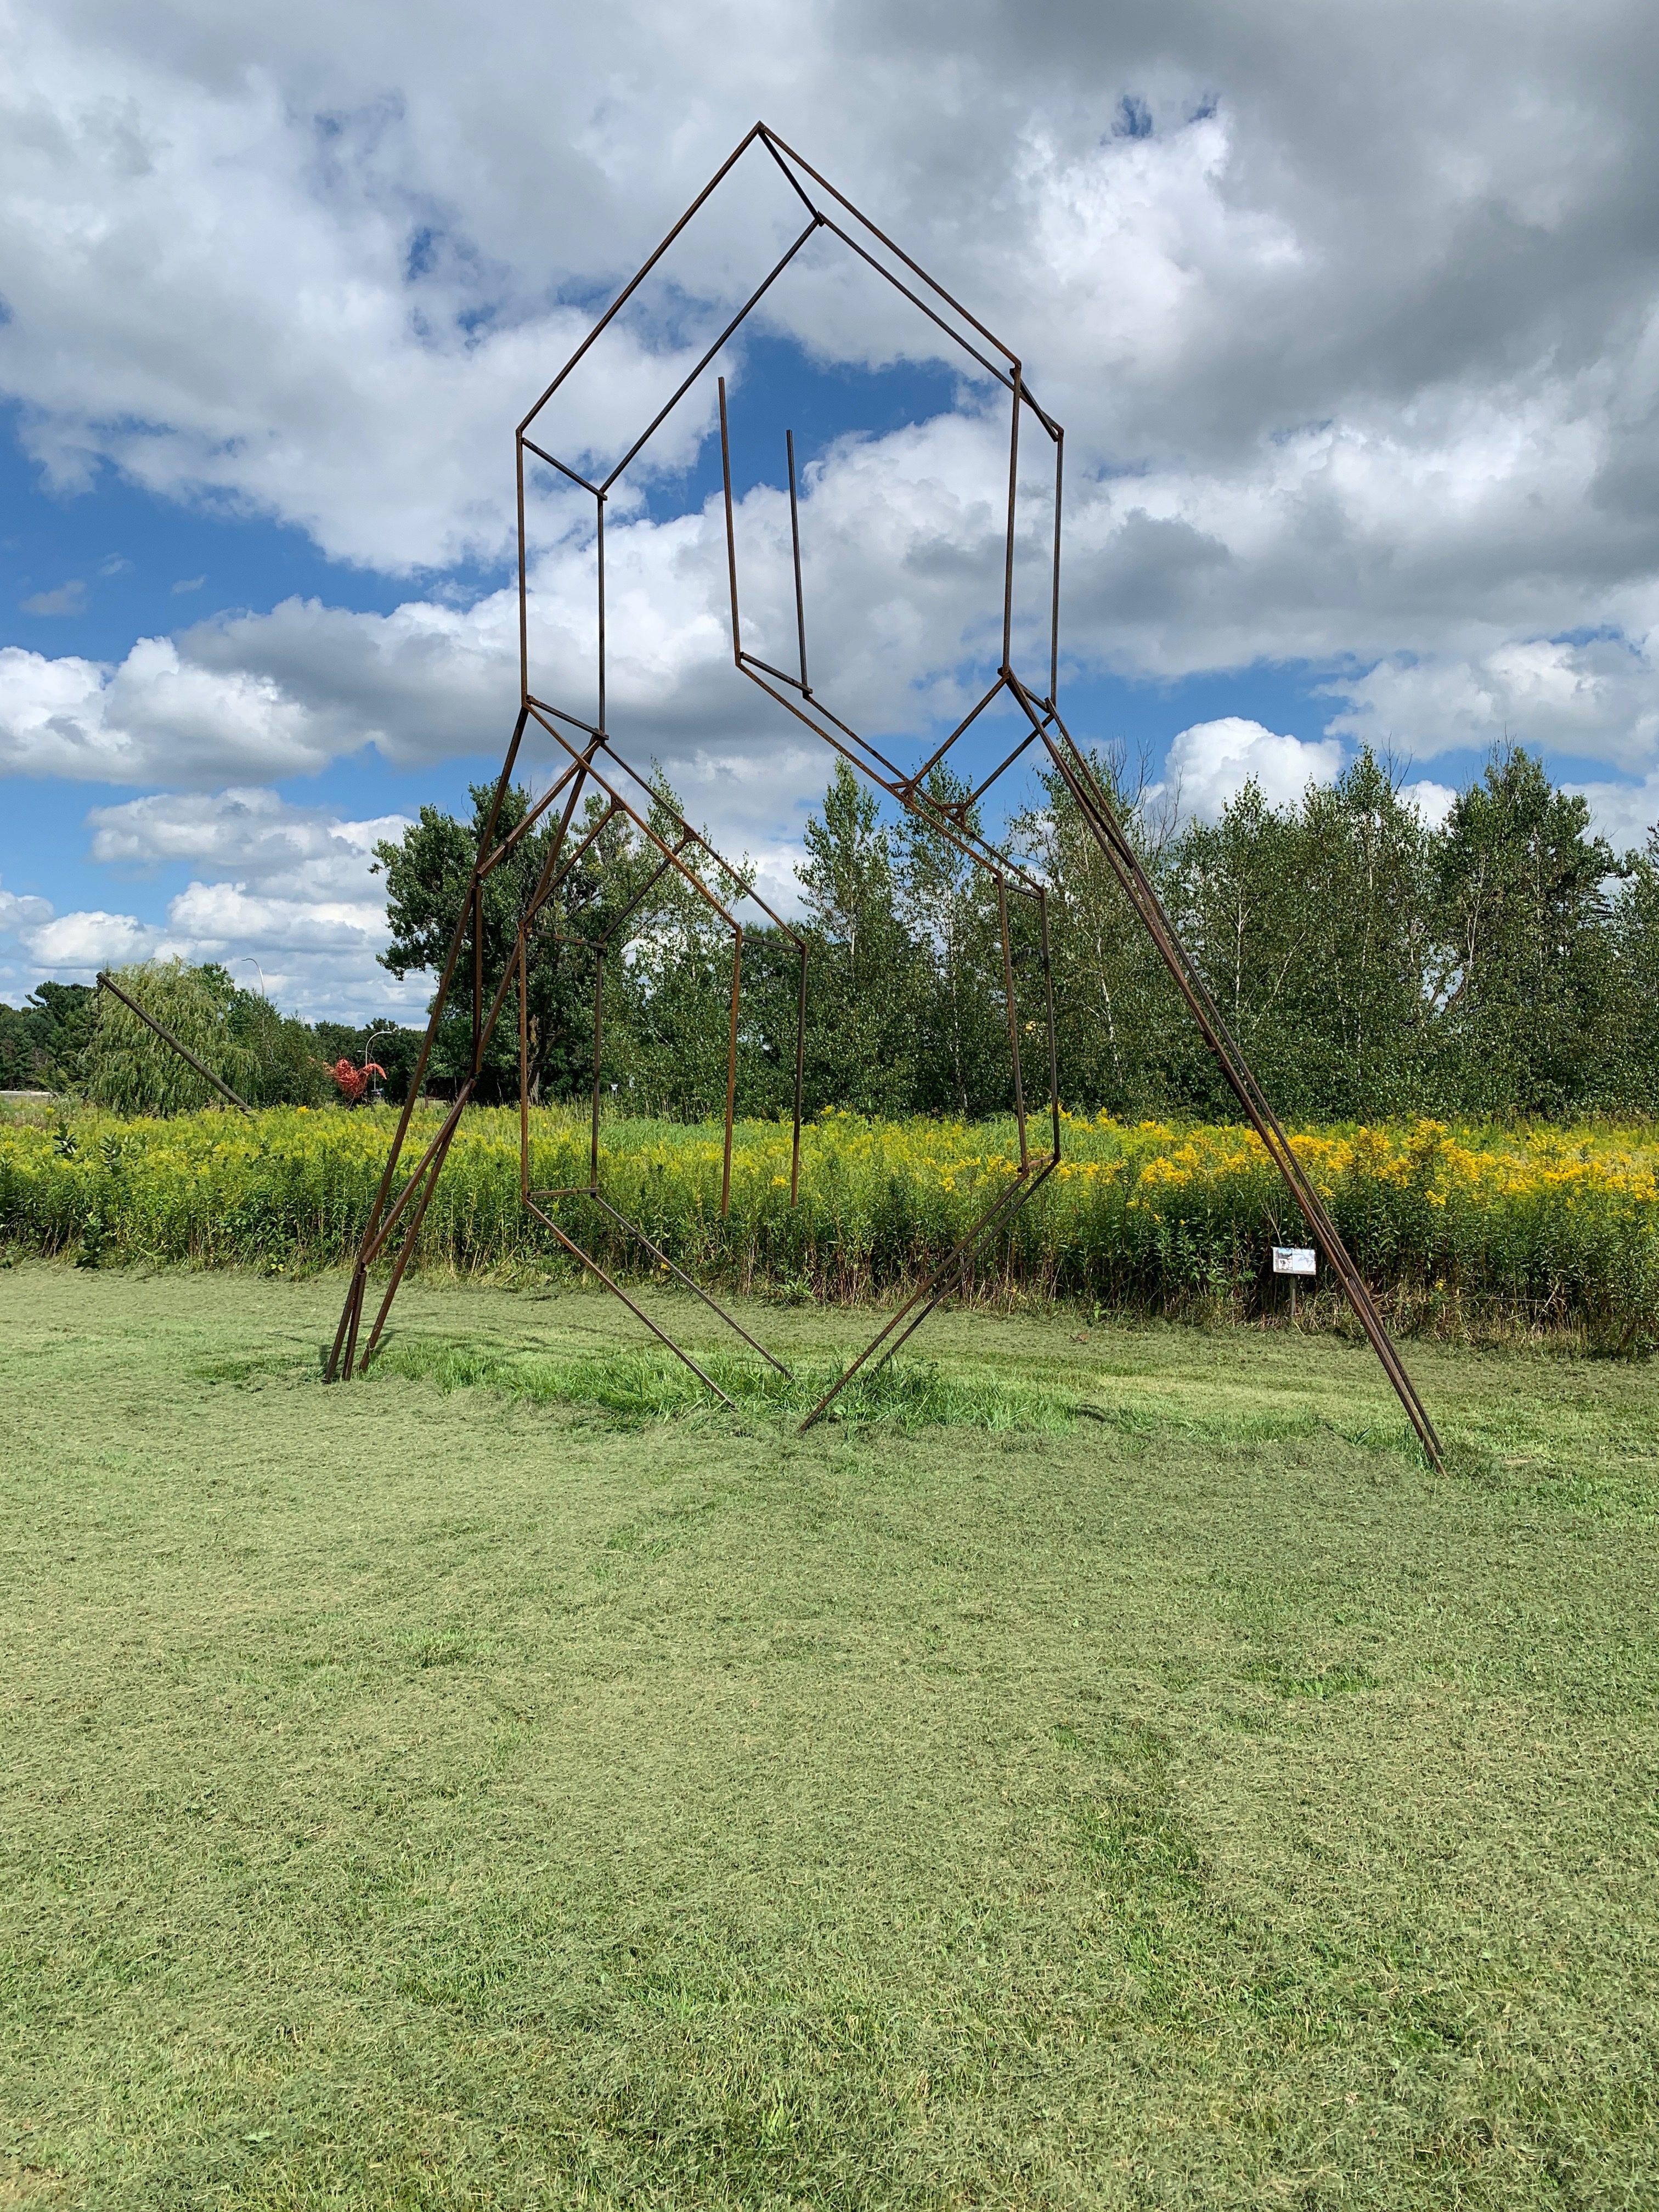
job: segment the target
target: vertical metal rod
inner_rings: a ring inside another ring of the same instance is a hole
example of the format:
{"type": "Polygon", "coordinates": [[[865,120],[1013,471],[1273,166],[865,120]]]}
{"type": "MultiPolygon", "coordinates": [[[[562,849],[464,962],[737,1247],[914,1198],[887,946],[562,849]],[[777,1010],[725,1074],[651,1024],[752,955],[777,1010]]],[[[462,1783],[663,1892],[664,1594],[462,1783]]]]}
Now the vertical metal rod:
{"type": "Polygon", "coordinates": [[[343,1347],[354,1310],[360,1307],[365,1270],[360,1256],[355,1265],[336,1333],[324,1370],[324,1382],[332,1383],[337,1373],[343,1347]]]}
{"type": "Polygon", "coordinates": [[[722,478],[727,546],[732,635],[735,658],[740,665],[742,659],[739,622],[733,499],[732,495],[726,381],[723,376],[718,378],[718,402],[721,449],[722,478]]]}
{"type": "Polygon", "coordinates": [[[521,428],[515,440],[516,488],[518,532],[519,632],[521,683],[521,701],[529,699],[527,618],[527,563],[525,499],[525,471],[523,434],[521,428]]]}
{"type": "Polygon", "coordinates": [[[483,956],[481,882],[475,872],[471,892],[473,989],[471,1073],[476,1077],[480,1069],[482,1045],[483,956]]]}
{"type": "Polygon", "coordinates": [[[1003,958],[1006,1002],[1012,1054],[1016,1113],[1018,1130],[1021,1171],[1030,1165],[1020,1046],[1006,881],[998,876],[996,884],[1003,958]]]}
{"type": "Polygon", "coordinates": [[[607,672],[606,644],[606,592],[605,528],[605,496],[602,490],[597,499],[596,550],[597,598],[598,700],[597,726],[603,734],[606,729],[607,672]]]}
{"type": "Polygon", "coordinates": [[[1044,980],[1050,1103],[1052,1153],[1057,1164],[1060,1156],[1061,1133],[1057,1056],[1057,1032],[1054,1009],[1052,958],[1047,891],[1039,888],[1037,897],[1041,934],[1042,972],[1044,980]]]}
{"type": "Polygon", "coordinates": [[[1020,425],[1022,373],[1020,364],[1016,360],[1012,369],[1012,396],[1008,505],[1006,553],[1002,669],[1005,675],[1011,672],[1013,585],[1016,532],[1018,436],[1020,425]]]}
{"type": "Polygon", "coordinates": [[[724,1220],[729,1209],[738,1031],[743,935],[740,925],[734,928],[728,1053],[728,1073],[725,1115],[723,1168],[720,1218],[724,1220]]]}
{"type": "Polygon", "coordinates": [[[529,1084],[527,986],[527,934],[521,926],[516,949],[519,984],[519,1039],[520,1131],[520,1174],[521,1198],[528,1199],[530,1186],[529,1084]]]}
{"type": "Polygon", "coordinates": [[[804,940],[799,946],[800,970],[797,1015],[797,1040],[794,1078],[790,1202],[792,1209],[797,1205],[800,1163],[805,1013],[807,981],[807,948],[804,940]]]}
{"type": "Polygon", "coordinates": [[[352,1376],[367,1279],[366,1269],[360,1266],[354,1277],[351,1292],[349,1296],[349,1321],[343,1356],[344,1377],[349,1381],[352,1376]]]}
{"type": "Polygon", "coordinates": [[[604,955],[601,948],[595,954],[593,1012],[593,1065],[592,1094],[589,1187],[597,1192],[600,1108],[602,1046],[602,990],[604,970],[604,955]]]}
{"type": "Polygon", "coordinates": [[[800,683],[803,697],[811,697],[808,678],[804,605],[804,594],[793,430],[786,430],[786,438],[794,586],[797,615],[800,683]]]}
{"type": "Polygon", "coordinates": [[[1058,682],[1058,641],[1059,634],[1064,431],[1057,428],[1055,434],[1055,483],[1051,614],[1050,691],[1048,704],[1052,710],[1057,708],[1058,682]]]}

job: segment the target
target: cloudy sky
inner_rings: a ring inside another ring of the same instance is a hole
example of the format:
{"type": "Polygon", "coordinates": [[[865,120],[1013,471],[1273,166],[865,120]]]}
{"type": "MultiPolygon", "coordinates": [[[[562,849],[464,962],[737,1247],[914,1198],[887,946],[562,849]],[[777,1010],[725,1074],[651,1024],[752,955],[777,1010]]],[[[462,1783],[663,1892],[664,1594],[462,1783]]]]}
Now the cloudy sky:
{"type": "MultiPolygon", "coordinates": [[[[0,2],[0,995],[156,950],[234,962],[289,1006],[368,1015],[423,1002],[374,965],[384,930],[370,851],[424,801],[454,807],[500,755],[517,699],[513,428],[603,302],[757,116],[763,116],[1013,344],[1067,436],[1064,702],[1079,735],[1127,742],[1193,811],[1211,812],[1250,774],[1285,798],[1370,741],[1392,750],[1432,809],[1507,735],[1540,749],[1621,845],[1659,817],[1659,143],[1653,132],[1659,23],[1638,3],[1130,4],[908,0],[476,9],[418,0],[234,12],[203,0],[0,2]]],[[[776,586],[782,424],[799,431],[814,669],[854,720],[920,742],[984,665],[980,591],[995,563],[998,420],[985,388],[814,244],[748,340],[728,351],[744,550],[763,638],[788,627],[776,586]]],[[[611,512],[614,721],[636,759],[663,761],[696,815],[781,889],[828,757],[776,720],[730,669],[711,390],[700,388],[611,512]]],[[[568,452],[611,453],[781,220],[759,183],[688,241],[672,289],[634,319],[556,426],[568,452]]],[[[529,567],[539,649],[580,712],[593,558],[586,513],[532,486],[529,567]]]]}

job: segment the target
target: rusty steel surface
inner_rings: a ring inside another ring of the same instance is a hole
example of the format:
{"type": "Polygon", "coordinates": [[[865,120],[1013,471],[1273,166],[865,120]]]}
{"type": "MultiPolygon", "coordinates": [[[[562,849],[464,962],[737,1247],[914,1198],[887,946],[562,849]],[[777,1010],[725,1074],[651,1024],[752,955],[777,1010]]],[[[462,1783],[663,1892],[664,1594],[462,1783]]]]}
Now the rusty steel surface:
{"type": "MultiPolygon", "coordinates": [[[[614,489],[813,239],[831,239],[921,314],[972,368],[1000,386],[1008,404],[1006,509],[1000,566],[1000,661],[977,702],[919,767],[907,771],[836,708],[810,677],[802,526],[793,429],[784,434],[795,672],[764,660],[744,645],[727,380],[715,376],[732,646],[735,671],[971,865],[994,896],[1001,939],[1000,996],[1007,1027],[1019,1158],[1002,1190],[805,1419],[810,1428],[860,1371],[890,1358],[1059,1165],[1062,1141],[1047,885],[982,832],[974,810],[983,795],[1026,755],[1047,757],[1166,968],[1205,1043],[1328,1260],[1431,1465],[1444,1465],[1439,1440],[1367,1285],[1163,905],[1084,745],[1067,727],[1058,706],[1064,430],[1033,395],[1021,358],[773,130],[757,123],[609,306],[517,427],[520,705],[423,1046],[368,1226],[328,1370],[351,1373],[366,1279],[397,1222],[410,1215],[369,1345],[377,1339],[516,968],[522,1009],[537,919],[574,861],[559,862],[580,796],[595,791],[684,877],[734,933],[722,1210],[729,1195],[742,929],[685,854],[694,845],[723,884],[737,878],[680,819],[672,848],[629,802],[629,788],[650,789],[614,748],[608,724],[605,509],[614,489]],[[557,454],[539,422],[564,386],[703,209],[750,154],[776,168],[805,223],[608,471],[589,475],[557,454]],[[596,712],[591,720],[538,696],[532,678],[526,490],[527,456],[593,501],[596,712]],[[559,745],[567,763],[535,816],[568,792],[542,878],[526,907],[514,957],[487,1016],[483,1012],[482,883],[529,822],[494,850],[495,825],[531,721],[559,745]],[[394,1201],[391,1187],[445,998],[471,920],[474,969],[472,1071],[452,1112],[394,1201]],[[1016,617],[1023,432],[1052,451],[1053,531],[1042,622],[1016,617]],[[999,705],[1015,717],[1015,743],[988,772],[957,780],[964,797],[945,799],[935,779],[961,743],[999,705]],[[1011,916],[1021,914],[1039,949],[1034,979],[1022,984],[1011,916]],[[1027,1051],[1042,1102],[1042,1144],[1030,1143],[1027,1051]]],[[[558,1239],[721,1398],[718,1387],[538,1204],[529,1181],[527,1060],[521,1045],[522,1197],[558,1239]]],[[[791,1203],[798,1190],[806,950],[802,953],[791,1203]]],[[[611,1210],[597,1190],[597,1073],[589,1184],[576,1194],[611,1210]]],[[[595,1068],[601,1029],[596,996],[595,1068]]]]}

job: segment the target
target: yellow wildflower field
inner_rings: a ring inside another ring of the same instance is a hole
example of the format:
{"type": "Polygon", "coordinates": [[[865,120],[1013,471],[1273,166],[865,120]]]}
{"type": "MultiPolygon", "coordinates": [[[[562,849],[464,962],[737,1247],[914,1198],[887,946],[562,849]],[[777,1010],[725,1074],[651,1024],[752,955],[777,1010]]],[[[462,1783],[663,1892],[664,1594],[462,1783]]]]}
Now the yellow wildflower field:
{"type": "MultiPolygon", "coordinates": [[[[1401,1325],[1461,1333],[1522,1325],[1626,1351],[1659,1339],[1659,1133],[1649,1127],[1474,1129],[1419,1121],[1292,1131],[1293,1142],[1359,1262],[1401,1325]]],[[[831,1110],[803,1130],[799,1203],[790,1206],[790,1130],[775,1121],[738,1124],[729,1212],[721,1217],[720,1127],[617,1118],[601,1124],[600,1182],[607,1198],[679,1263],[741,1288],[844,1299],[888,1294],[926,1273],[1013,1181],[1020,1163],[1014,1121],[877,1121],[831,1110]]],[[[0,1237],[14,1249],[100,1261],[309,1271],[348,1259],[384,1164],[395,1116],[386,1109],[270,1109],[250,1121],[218,1111],[137,1122],[71,1109],[64,1118],[0,1121],[0,1237]]],[[[1115,1310],[1239,1320],[1276,1310],[1269,1249],[1308,1233],[1249,1128],[1060,1115],[1060,1160],[1024,1208],[979,1253],[963,1287],[975,1297],[1069,1297],[1115,1310]]],[[[517,1111],[477,1109],[465,1118],[422,1231],[421,1266],[471,1276],[561,1273],[568,1263],[520,1203],[517,1111]]],[[[538,1186],[586,1184],[589,1131],[580,1109],[552,1108],[532,1115],[532,1175],[538,1186]]],[[[561,1219],[609,1266],[638,1272],[653,1265],[642,1248],[578,1195],[561,1201],[561,1219]]],[[[1047,1158],[1048,1123],[1032,1118],[1032,1158],[1047,1158]]],[[[415,1134],[436,1131],[441,1109],[422,1108],[415,1134]]]]}

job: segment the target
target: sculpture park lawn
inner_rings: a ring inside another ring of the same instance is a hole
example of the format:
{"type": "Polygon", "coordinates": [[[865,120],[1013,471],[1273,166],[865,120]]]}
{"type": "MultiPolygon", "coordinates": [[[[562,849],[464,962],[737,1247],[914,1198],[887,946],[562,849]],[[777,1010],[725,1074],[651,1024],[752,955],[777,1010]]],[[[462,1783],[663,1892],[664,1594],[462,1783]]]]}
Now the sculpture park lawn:
{"type": "MultiPolygon", "coordinates": [[[[5,1744],[0,1815],[0,2203],[125,2207],[1611,2206],[1659,2201],[1659,1734],[1655,1726],[1659,1406],[1650,1367],[1408,1347],[1453,1466],[1426,1474],[1368,1354],[1330,1338],[941,1316],[872,1418],[805,1437],[758,1397],[739,1422],[684,1404],[600,1297],[409,1285],[385,1369],[333,1391],[317,1378],[342,1285],[21,1264],[0,1271],[5,1744]]],[[[760,1334],[809,1366],[858,1341],[867,1316],[751,1307],[760,1334]]],[[[714,1325],[680,1303],[673,1318],[703,1348],[714,1325]]]]}

